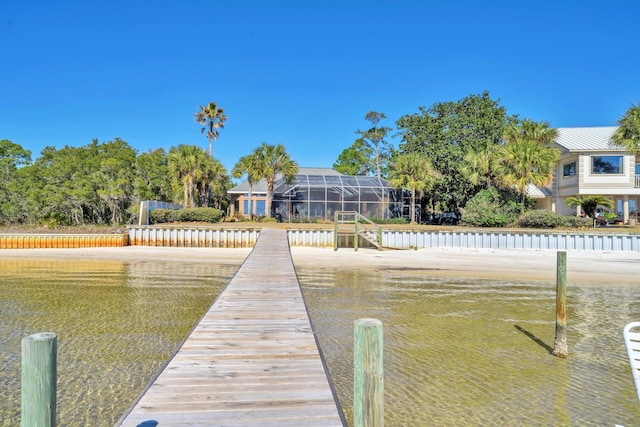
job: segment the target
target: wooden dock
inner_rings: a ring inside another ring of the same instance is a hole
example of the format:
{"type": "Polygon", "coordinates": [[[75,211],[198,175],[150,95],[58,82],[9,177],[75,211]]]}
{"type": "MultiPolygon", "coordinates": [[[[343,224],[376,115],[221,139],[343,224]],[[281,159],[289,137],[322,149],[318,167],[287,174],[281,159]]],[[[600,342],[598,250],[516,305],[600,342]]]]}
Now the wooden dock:
{"type": "Polygon", "coordinates": [[[285,230],[263,229],[252,252],[222,293],[165,367],[116,425],[134,427],[146,421],[156,420],[158,427],[171,426],[346,426],[341,409],[331,386],[310,322],[290,254],[285,230]]]}

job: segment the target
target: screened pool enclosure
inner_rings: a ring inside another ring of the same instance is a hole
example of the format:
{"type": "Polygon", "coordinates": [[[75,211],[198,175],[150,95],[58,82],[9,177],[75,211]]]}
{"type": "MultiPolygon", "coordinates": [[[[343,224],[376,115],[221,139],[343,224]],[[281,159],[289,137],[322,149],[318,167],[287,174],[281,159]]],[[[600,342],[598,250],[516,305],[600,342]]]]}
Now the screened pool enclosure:
{"type": "MultiPolygon", "coordinates": [[[[345,176],[331,169],[301,168],[292,182],[288,183],[282,178],[277,179],[274,185],[274,197],[271,208],[271,216],[285,222],[300,220],[309,221],[321,219],[333,221],[335,211],[355,211],[369,218],[395,218],[403,216],[403,192],[392,187],[386,180],[368,176],[345,176]]],[[[249,215],[248,205],[249,195],[246,181],[228,192],[232,196],[234,209],[245,216],[249,215]]],[[[254,215],[257,207],[262,206],[266,197],[266,183],[253,184],[251,197],[254,215]]]]}

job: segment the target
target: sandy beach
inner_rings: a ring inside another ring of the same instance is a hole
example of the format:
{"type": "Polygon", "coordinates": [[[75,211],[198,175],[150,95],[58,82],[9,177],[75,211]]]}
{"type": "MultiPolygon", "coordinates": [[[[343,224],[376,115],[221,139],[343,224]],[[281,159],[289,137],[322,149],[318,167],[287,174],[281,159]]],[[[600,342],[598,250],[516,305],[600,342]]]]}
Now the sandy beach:
{"type": "MultiPolygon", "coordinates": [[[[479,278],[543,280],[556,281],[556,251],[449,249],[393,250],[378,251],[370,249],[361,249],[357,252],[347,248],[336,251],[330,248],[292,247],[291,252],[297,268],[326,270],[343,269],[377,272],[391,271],[395,274],[479,278]]],[[[239,266],[252,250],[248,248],[229,249],[223,248],[186,248],[130,246],[118,248],[48,249],[0,249],[0,258],[81,259],[96,259],[119,260],[131,262],[159,261],[174,262],[211,262],[239,266]]],[[[640,285],[640,252],[567,251],[567,281],[582,283],[640,285]]]]}

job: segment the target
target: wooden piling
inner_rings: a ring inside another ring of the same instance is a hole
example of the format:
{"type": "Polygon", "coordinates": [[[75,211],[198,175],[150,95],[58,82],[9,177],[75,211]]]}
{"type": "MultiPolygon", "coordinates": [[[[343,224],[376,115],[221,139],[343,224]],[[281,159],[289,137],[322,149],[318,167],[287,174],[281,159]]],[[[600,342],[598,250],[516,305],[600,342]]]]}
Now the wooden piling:
{"type": "Polygon", "coordinates": [[[383,359],[383,329],[382,324],[378,319],[364,318],[354,321],[354,413],[353,417],[354,427],[384,427],[384,382],[383,359]]]}
{"type": "Polygon", "coordinates": [[[359,229],[359,216],[357,212],[355,212],[354,217],[354,245],[354,251],[358,251],[359,232],[358,227],[359,229]]]}
{"type": "Polygon", "coordinates": [[[566,325],[566,251],[557,251],[557,269],[556,292],[556,325],[554,345],[552,353],[555,356],[565,358],[568,356],[567,336],[566,325]]]}
{"type": "Polygon", "coordinates": [[[22,339],[21,345],[22,347],[21,392],[21,427],[55,427],[56,423],[57,353],[57,339],[55,333],[45,332],[28,336],[22,339]]]}
{"type": "Polygon", "coordinates": [[[339,228],[338,222],[339,220],[339,213],[337,210],[334,215],[334,251],[338,251],[339,228]]]}

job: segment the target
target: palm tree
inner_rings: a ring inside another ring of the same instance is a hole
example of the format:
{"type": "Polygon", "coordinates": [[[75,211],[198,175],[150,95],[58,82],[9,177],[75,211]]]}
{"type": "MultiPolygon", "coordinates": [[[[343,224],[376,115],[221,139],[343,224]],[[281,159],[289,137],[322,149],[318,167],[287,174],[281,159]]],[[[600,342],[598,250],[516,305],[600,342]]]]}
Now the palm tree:
{"type": "Polygon", "coordinates": [[[624,148],[628,153],[636,153],[640,152],[640,103],[636,104],[632,104],[623,117],[618,120],[619,127],[614,134],[612,138],[612,144],[615,146],[624,148]]]}
{"type": "Polygon", "coordinates": [[[167,158],[169,170],[182,183],[183,189],[183,199],[186,207],[195,207],[195,195],[196,183],[204,176],[205,172],[202,159],[207,157],[205,152],[197,146],[180,144],[178,147],[171,147],[167,158]]]}
{"type": "Polygon", "coordinates": [[[553,171],[560,154],[558,149],[544,146],[538,141],[519,137],[501,147],[501,157],[496,169],[497,173],[502,184],[509,187],[515,187],[517,191],[521,194],[521,214],[524,214],[526,190],[527,186],[531,184],[541,187],[550,183],[553,177],[553,171]]]}
{"type": "Polygon", "coordinates": [[[254,208],[253,209],[252,198],[253,198],[252,191],[253,184],[258,182],[263,178],[264,174],[261,169],[261,165],[259,161],[259,158],[255,150],[252,154],[241,157],[232,170],[232,177],[239,178],[246,174],[247,176],[247,181],[249,185],[249,198],[248,205],[250,218],[253,218],[254,208]]]}
{"type": "Polygon", "coordinates": [[[537,142],[547,147],[552,147],[557,137],[558,133],[557,129],[551,128],[547,121],[536,122],[530,119],[524,119],[520,124],[512,123],[505,129],[503,137],[506,143],[513,142],[519,139],[525,139],[537,142]]]}
{"type": "Polygon", "coordinates": [[[495,146],[491,146],[481,151],[470,151],[466,154],[460,167],[460,172],[474,185],[484,185],[486,189],[490,189],[495,178],[494,174],[495,166],[498,161],[497,154],[497,150],[495,146]]]}
{"type": "Polygon", "coordinates": [[[209,156],[212,156],[212,146],[213,140],[217,140],[219,135],[218,128],[224,128],[224,122],[228,119],[222,108],[219,108],[215,102],[210,102],[206,107],[202,106],[199,106],[200,110],[195,115],[195,119],[197,123],[204,125],[201,129],[201,133],[203,133],[207,130],[206,136],[209,141],[209,156]]]}
{"type": "Polygon", "coordinates": [[[268,217],[271,217],[271,206],[274,194],[274,184],[276,179],[279,174],[283,176],[287,183],[291,183],[298,171],[298,166],[296,162],[291,159],[285,148],[282,144],[272,145],[263,142],[260,146],[256,148],[252,154],[255,158],[256,163],[251,165],[257,170],[254,179],[258,177],[266,179],[267,183],[267,204],[266,208],[268,217]]]}
{"type": "Polygon", "coordinates": [[[411,200],[410,213],[411,223],[415,223],[415,205],[417,192],[421,195],[426,191],[432,188],[440,175],[433,167],[429,159],[425,154],[414,152],[397,155],[393,162],[393,168],[391,172],[389,181],[392,186],[396,188],[403,188],[411,191],[411,200]]]}
{"type": "Polygon", "coordinates": [[[226,191],[229,187],[226,184],[229,179],[225,169],[221,162],[209,156],[201,149],[201,156],[199,157],[202,173],[199,180],[196,184],[199,194],[200,206],[212,206],[222,210],[222,200],[226,195],[226,191]]]}
{"type": "Polygon", "coordinates": [[[615,205],[615,202],[600,195],[586,195],[584,196],[579,196],[569,197],[564,201],[567,205],[572,207],[576,207],[580,206],[585,215],[595,219],[596,214],[596,210],[598,206],[602,206],[609,209],[613,209],[615,205]]]}

